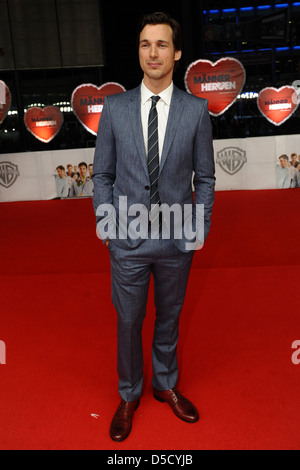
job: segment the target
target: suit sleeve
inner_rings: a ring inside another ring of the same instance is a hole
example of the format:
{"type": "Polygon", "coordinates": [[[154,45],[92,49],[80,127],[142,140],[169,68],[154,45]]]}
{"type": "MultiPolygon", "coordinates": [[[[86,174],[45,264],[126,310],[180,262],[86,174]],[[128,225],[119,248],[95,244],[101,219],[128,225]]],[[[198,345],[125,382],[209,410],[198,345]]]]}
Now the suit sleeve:
{"type": "Polygon", "coordinates": [[[112,127],[109,99],[106,98],[104,104],[102,114],[100,119],[95,152],[93,174],[92,178],[94,185],[93,205],[96,216],[96,223],[98,224],[103,217],[97,216],[97,209],[102,205],[107,204],[113,206],[113,188],[116,177],[116,152],[115,139],[112,127]]]}
{"type": "MultiPolygon", "coordinates": [[[[195,202],[196,205],[204,205],[204,240],[199,240],[204,243],[209,233],[211,225],[211,218],[213,206],[215,198],[215,168],[213,142],[212,129],[212,124],[208,109],[208,102],[207,99],[203,106],[202,112],[199,121],[198,131],[194,143],[194,158],[193,156],[194,174],[195,202]]],[[[203,220],[200,220],[198,225],[203,227],[203,220]]]]}

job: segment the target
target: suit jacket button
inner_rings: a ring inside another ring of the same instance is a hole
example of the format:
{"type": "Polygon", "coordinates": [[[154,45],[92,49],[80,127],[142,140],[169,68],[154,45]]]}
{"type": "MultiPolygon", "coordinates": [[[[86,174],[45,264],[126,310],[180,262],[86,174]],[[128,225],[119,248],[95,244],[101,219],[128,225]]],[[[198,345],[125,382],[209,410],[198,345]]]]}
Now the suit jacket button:
{"type": "Polygon", "coordinates": [[[148,192],[150,190],[150,186],[145,186],[145,188],[148,192]]]}

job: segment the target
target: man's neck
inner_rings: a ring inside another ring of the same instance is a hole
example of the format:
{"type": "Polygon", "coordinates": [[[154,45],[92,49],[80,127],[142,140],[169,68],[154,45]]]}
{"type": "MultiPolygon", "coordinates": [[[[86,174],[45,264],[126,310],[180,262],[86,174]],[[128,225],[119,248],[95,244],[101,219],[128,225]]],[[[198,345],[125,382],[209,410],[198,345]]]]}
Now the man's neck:
{"type": "Polygon", "coordinates": [[[148,78],[150,77],[145,76],[144,79],[144,83],[147,88],[155,95],[158,95],[164,91],[168,88],[169,88],[172,83],[172,79],[168,78],[164,80],[153,80],[148,78]]]}

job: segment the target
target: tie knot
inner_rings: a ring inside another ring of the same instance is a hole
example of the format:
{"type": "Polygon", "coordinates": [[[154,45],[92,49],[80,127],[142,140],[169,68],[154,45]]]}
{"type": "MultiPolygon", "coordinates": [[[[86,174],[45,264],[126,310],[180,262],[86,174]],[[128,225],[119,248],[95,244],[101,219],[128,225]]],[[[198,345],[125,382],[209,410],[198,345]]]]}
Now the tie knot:
{"type": "Polygon", "coordinates": [[[160,99],[160,96],[153,96],[151,97],[152,103],[153,108],[155,105],[156,107],[156,105],[160,99]]]}

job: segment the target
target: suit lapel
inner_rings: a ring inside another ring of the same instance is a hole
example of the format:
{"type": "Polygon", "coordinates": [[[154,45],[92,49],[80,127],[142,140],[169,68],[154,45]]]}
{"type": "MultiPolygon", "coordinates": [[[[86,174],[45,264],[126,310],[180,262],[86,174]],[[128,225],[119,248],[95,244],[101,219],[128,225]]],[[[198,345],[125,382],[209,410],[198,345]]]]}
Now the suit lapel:
{"type": "Polygon", "coordinates": [[[165,137],[160,166],[160,174],[169,154],[171,146],[177,131],[181,117],[183,106],[182,99],[178,90],[174,85],[173,94],[170,107],[168,122],[165,137]]]}
{"type": "Polygon", "coordinates": [[[134,137],[136,146],[140,157],[142,162],[143,167],[147,175],[149,175],[147,164],[147,159],[143,134],[141,115],[141,91],[140,86],[133,91],[129,104],[129,118],[131,122],[134,137]]]}

